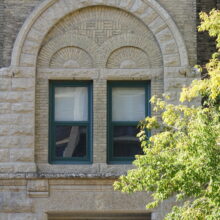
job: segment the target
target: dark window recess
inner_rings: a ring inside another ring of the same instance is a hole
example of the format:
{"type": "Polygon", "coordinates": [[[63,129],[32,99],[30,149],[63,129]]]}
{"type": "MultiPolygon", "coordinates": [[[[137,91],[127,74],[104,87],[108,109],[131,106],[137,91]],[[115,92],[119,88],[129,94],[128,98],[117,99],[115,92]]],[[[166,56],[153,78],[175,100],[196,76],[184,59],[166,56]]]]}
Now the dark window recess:
{"type": "Polygon", "coordinates": [[[92,101],[92,84],[88,82],[60,81],[50,81],[50,120],[49,143],[49,162],[52,163],[64,164],[69,163],[91,163],[92,161],[92,101]]]}
{"type": "Polygon", "coordinates": [[[150,81],[137,81],[123,82],[119,82],[109,82],[108,85],[108,158],[108,163],[113,164],[131,163],[134,159],[135,155],[139,155],[143,153],[137,134],[139,132],[138,125],[139,121],[144,119],[146,116],[150,115],[150,106],[149,102],[150,96],[150,81]]]}
{"type": "Polygon", "coordinates": [[[62,213],[49,213],[48,216],[48,220],[80,220],[78,219],[85,220],[151,220],[151,213],[109,213],[103,212],[99,213],[93,212],[86,212],[82,213],[79,212],[70,214],[62,213]]]}
{"type": "Polygon", "coordinates": [[[136,136],[139,131],[137,128],[137,126],[115,126],[113,129],[113,157],[132,157],[137,154],[143,154],[142,148],[140,147],[140,143],[138,138],[136,136]]]}
{"type": "Polygon", "coordinates": [[[67,157],[65,158],[80,157],[85,157],[86,155],[87,135],[87,129],[86,127],[74,126],[56,126],[56,157],[61,157],[59,158],[67,157]]]}

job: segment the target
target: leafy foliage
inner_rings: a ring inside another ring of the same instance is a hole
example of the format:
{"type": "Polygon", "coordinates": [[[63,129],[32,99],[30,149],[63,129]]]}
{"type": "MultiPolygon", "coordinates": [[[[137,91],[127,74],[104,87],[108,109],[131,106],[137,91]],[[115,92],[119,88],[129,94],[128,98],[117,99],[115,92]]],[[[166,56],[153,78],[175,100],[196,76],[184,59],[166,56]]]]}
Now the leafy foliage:
{"type": "Polygon", "coordinates": [[[220,92],[220,63],[219,59],[220,49],[220,11],[216,10],[212,10],[209,14],[203,13],[200,14],[202,22],[199,28],[200,31],[208,31],[210,35],[217,37],[217,51],[206,66],[208,74],[208,78],[201,80],[194,80],[189,88],[184,88],[181,93],[180,100],[183,104],[179,105],[168,104],[165,100],[153,97],[151,101],[155,106],[154,111],[163,111],[162,116],[162,123],[157,121],[156,117],[148,117],[140,123],[141,132],[138,135],[145,155],[137,155],[134,162],[136,169],[130,170],[126,176],[121,176],[118,181],[114,183],[114,188],[123,192],[147,191],[152,193],[154,201],[146,205],[148,209],[156,207],[159,203],[168,198],[175,195],[177,199],[185,201],[183,206],[174,206],[172,212],[166,216],[165,220],[213,220],[220,219],[220,106],[219,102],[220,92]],[[189,107],[189,102],[198,97],[205,97],[205,102],[203,106],[193,106],[189,107]],[[160,132],[152,136],[148,140],[145,133],[146,129],[154,129],[159,128],[160,132]]]}

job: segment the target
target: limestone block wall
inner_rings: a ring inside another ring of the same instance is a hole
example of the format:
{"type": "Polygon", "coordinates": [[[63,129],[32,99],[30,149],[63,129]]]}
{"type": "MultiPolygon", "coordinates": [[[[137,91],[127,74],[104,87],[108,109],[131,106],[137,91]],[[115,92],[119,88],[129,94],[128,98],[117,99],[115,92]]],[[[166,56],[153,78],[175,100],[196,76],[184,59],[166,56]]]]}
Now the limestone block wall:
{"type": "Polygon", "coordinates": [[[34,98],[35,78],[28,76],[28,77],[22,74],[17,70],[17,72],[10,70],[6,69],[2,69],[0,72],[1,81],[0,79],[0,122],[1,126],[0,131],[0,150],[1,154],[0,159],[1,163],[0,168],[0,173],[23,172],[32,172],[36,171],[35,166],[33,163],[34,159],[34,129],[34,102],[35,104],[34,98]]]}
{"type": "MultiPolygon", "coordinates": [[[[133,165],[110,165],[106,163],[107,100],[106,96],[107,82],[111,80],[151,80],[151,93],[160,95],[164,92],[171,93],[171,103],[177,103],[179,92],[182,86],[191,82],[198,75],[190,70],[196,62],[196,0],[179,0],[177,5],[175,0],[69,0],[47,0],[43,1],[35,0],[26,1],[20,0],[8,0],[0,3],[0,12],[3,11],[3,17],[0,16],[0,25],[3,35],[0,36],[0,66],[5,67],[0,69],[0,202],[0,218],[9,220],[20,219],[47,220],[47,213],[63,212],[98,211],[121,212],[145,212],[145,203],[151,199],[149,195],[141,193],[128,196],[112,190],[112,184],[115,178],[127,171],[133,165]],[[93,80],[93,137],[93,165],[52,165],[48,163],[48,86],[50,80],[93,80]],[[31,12],[36,5],[35,11],[31,12]],[[21,27],[27,17],[25,24],[21,27]]],[[[151,210],[153,220],[160,220],[174,202],[171,198],[155,210],[151,210]]]]}
{"type": "MultiPolygon", "coordinates": [[[[109,217],[113,216],[115,214],[132,214],[137,213],[150,214],[151,210],[145,211],[145,204],[151,200],[149,194],[143,193],[135,193],[131,195],[123,194],[113,191],[112,186],[114,179],[69,179],[61,178],[37,179],[32,177],[31,179],[0,180],[0,196],[1,200],[0,211],[0,220],[47,220],[49,216],[60,216],[60,219],[66,219],[65,216],[79,216],[81,214],[91,213],[92,214],[108,213],[109,217]]],[[[165,214],[176,201],[172,199],[166,201],[165,205],[161,206],[151,214],[151,220],[159,220],[163,218],[165,214]]]]}

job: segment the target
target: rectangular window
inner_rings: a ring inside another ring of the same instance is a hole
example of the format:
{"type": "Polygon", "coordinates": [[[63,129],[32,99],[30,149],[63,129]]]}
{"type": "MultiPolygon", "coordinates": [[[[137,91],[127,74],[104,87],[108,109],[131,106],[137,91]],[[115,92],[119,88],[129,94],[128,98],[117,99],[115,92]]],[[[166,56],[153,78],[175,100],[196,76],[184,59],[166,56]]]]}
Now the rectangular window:
{"type": "Polygon", "coordinates": [[[150,96],[150,81],[134,81],[130,82],[109,82],[108,85],[108,163],[131,163],[134,159],[135,154],[143,154],[138,138],[136,136],[139,131],[138,130],[137,126],[140,120],[143,120],[146,116],[150,114],[150,106],[149,102],[150,96]]]}
{"type": "Polygon", "coordinates": [[[92,133],[91,117],[92,111],[92,82],[83,82],[61,81],[50,81],[50,120],[49,143],[50,147],[49,158],[50,163],[91,163],[92,133]]]}

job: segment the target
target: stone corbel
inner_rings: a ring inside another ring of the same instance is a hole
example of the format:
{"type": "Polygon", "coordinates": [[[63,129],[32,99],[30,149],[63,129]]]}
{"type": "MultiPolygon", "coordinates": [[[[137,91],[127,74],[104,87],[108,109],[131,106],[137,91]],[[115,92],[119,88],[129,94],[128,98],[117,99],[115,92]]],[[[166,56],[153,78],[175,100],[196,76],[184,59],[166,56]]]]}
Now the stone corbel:
{"type": "Polygon", "coordinates": [[[49,185],[48,180],[28,180],[27,183],[27,193],[29,197],[34,198],[45,198],[49,197],[49,185]]]}
{"type": "Polygon", "coordinates": [[[5,78],[11,78],[19,74],[20,72],[20,70],[18,68],[10,66],[11,67],[5,67],[0,69],[0,77],[5,78]]]}
{"type": "Polygon", "coordinates": [[[184,68],[180,68],[179,73],[179,74],[184,76],[188,78],[199,78],[201,75],[200,71],[196,68],[194,66],[193,68],[189,67],[182,67],[184,68]]]}

